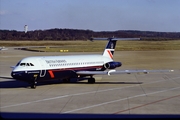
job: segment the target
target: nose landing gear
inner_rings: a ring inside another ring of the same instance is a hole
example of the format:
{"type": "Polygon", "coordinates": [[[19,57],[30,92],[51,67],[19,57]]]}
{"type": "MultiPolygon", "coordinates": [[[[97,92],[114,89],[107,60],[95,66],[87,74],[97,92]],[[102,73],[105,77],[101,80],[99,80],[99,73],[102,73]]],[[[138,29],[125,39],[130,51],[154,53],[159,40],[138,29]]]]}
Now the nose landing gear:
{"type": "Polygon", "coordinates": [[[33,89],[37,88],[36,87],[37,81],[36,83],[37,75],[34,75],[34,80],[32,80],[31,84],[30,82],[30,87],[33,89]]]}
{"type": "Polygon", "coordinates": [[[36,87],[37,82],[34,80],[30,85],[31,88],[35,89],[36,87]]]}

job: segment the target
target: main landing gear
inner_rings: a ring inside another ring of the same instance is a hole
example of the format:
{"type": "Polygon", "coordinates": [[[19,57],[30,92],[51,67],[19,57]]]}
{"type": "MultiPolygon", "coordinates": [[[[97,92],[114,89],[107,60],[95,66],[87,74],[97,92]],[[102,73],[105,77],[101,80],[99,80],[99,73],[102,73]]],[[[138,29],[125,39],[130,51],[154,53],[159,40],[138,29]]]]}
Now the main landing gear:
{"type": "Polygon", "coordinates": [[[92,83],[90,84],[95,83],[95,78],[91,77],[92,78],[88,78],[88,83],[92,83]]]}

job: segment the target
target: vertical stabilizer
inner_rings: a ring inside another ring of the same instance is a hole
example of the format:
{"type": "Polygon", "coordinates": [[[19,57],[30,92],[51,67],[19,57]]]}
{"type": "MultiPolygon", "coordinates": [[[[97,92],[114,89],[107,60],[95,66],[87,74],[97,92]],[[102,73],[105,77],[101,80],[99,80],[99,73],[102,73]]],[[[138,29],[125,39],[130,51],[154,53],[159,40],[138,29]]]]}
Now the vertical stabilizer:
{"type": "Polygon", "coordinates": [[[108,42],[106,47],[103,53],[103,56],[108,57],[112,59],[113,59],[113,55],[115,50],[116,42],[118,40],[111,40],[110,38],[109,42],[108,42]]]}

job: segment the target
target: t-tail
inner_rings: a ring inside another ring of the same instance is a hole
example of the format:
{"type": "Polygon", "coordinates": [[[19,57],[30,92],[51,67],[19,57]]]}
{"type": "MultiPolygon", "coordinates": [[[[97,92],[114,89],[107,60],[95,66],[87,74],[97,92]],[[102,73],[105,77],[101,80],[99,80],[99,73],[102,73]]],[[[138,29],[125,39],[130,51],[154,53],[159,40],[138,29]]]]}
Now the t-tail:
{"type": "Polygon", "coordinates": [[[103,55],[103,56],[108,57],[112,59],[113,59],[114,51],[115,51],[116,43],[118,40],[140,40],[140,38],[116,38],[112,37],[114,38],[93,38],[90,40],[108,40],[108,42],[104,50],[103,55]]]}

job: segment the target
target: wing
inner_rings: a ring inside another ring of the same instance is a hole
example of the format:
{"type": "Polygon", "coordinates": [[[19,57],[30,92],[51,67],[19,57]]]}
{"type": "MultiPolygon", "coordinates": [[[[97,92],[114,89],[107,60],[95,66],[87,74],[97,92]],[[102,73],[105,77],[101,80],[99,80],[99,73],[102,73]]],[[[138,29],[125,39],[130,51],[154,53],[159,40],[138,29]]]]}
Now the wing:
{"type": "Polygon", "coordinates": [[[146,74],[152,72],[172,72],[175,70],[120,70],[118,71],[114,70],[110,70],[108,71],[80,71],[76,72],[76,74],[81,75],[105,75],[120,74],[125,74],[138,73],[142,73],[146,74]]]}

